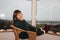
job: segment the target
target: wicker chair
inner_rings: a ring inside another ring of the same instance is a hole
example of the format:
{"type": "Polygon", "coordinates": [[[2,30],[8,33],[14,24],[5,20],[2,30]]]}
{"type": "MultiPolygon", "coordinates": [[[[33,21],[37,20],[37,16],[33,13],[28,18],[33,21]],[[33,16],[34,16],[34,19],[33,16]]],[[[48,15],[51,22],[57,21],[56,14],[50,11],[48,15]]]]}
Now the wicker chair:
{"type": "Polygon", "coordinates": [[[16,27],[13,25],[9,25],[12,27],[15,34],[15,36],[16,40],[21,40],[19,38],[19,34],[24,31],[28,33],[29,37],[29,40],[36,40],[36,33],[31,31],[27,31],[16,27]]]}

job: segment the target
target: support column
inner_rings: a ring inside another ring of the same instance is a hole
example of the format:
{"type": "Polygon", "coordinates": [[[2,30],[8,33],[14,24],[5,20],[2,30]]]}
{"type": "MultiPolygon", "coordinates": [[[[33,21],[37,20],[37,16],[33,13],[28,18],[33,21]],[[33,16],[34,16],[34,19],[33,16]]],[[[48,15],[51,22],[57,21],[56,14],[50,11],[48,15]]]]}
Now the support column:
{"type": "Polygon", "coordinates": [[[35,26],[36,26],[36,20],[37,8],[37,0],[32,0],[32,25],[35,26]]]}

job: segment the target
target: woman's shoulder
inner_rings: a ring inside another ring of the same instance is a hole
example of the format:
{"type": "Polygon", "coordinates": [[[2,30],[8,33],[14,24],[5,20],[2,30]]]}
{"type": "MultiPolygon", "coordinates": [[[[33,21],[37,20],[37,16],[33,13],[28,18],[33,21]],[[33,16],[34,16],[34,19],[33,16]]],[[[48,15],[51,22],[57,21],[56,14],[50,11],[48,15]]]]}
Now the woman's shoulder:
{"type": "Polygon", "coordinates": [[[22,20],[16,20],[12,23],[24,23],[26,21],[24,20],[20,21],[22,20]]]}
{"type": "Polygon", "coordinates": [[[16,20],[13,22],[13,24],[20,23],[20,21],[16,20]]]}

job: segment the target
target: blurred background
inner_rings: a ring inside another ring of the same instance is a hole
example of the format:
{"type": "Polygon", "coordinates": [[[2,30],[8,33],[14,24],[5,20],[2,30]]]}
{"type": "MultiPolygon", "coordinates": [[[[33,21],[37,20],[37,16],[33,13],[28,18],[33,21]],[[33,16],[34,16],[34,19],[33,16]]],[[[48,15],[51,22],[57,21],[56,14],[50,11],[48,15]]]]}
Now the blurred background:
{"type": "MultiPolygon", "coordinates": [[[[54,34],[59,33],[60,33],[60,0],[37,0],[37,7],[36,11],[37,9],[36,18],[36,27],[39,28],[44,28],[46,26],[51,27],[49,31],[49,32],[53,32],[54,34]]],[[[30,0],[0,0],[0,29],[5,29],[5,30],[9,29],[13,29],[10,27],[10,23],[11,25],[13,21],[12,22],[13,11],[19,9],[17,10],[21,10],[24,16],[24,17],[28,23],[32,24],[32,1],[30,0]],[[5,26],[6,25],[8,26],[5,26]]],[[[58,40],[60,40],[59,38],[58,40]]],[[[53,38],[53,40],[54,40],[54,39],[53,38]]]]}

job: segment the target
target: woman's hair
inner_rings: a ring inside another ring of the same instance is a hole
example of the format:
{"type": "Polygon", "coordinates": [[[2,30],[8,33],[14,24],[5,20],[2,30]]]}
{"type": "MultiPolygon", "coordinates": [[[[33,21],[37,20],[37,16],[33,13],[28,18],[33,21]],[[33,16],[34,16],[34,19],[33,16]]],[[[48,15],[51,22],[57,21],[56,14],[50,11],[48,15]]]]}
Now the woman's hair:
{"type": "Polygon", "coordinates": [[[17,20],[17,14],[22,12],[19,10],[15,10],[13,13],[13,21],[17,20]]]}

